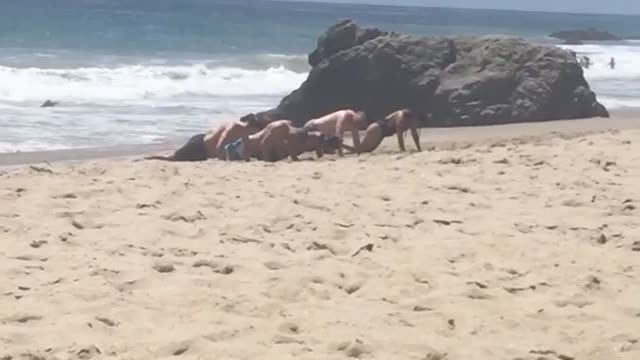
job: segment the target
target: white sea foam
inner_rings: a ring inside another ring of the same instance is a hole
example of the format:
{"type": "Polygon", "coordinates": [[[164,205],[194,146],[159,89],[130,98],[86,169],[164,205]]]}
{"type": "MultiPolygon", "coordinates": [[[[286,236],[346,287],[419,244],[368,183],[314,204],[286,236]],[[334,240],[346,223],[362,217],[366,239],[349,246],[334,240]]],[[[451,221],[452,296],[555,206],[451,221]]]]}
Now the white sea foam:
{"type": "Polygon", "coordinates": [[[306,77],[306,73],[297,73],[282,66],[269,68],[264,70],[253,70],[230,67],[220,67],[210,68],[201,63],[190,66],[152,66],[130,65],[113,68],[90,67],[86,68],[67,69],[16,68],[0,66],[0,99],[6,102],[40,102],[49,99],[73,103],[88,103],[97,104],[146,100],[162,101],[178,97],[208,97],[280,95],[297,87],[306,77]]]}
{"type": "Polygon", "coordinates": [[[576,52],[580,56],[588,56],[594,64],[589,68],[584,70],[585,77],[598,96],[599,101],[610,109],[633,107],[640,107],[640,47],[640,43],[633,41],[626,41],[614,45],[610,44],[561,45],[562,48],[569,49],[576,52]],[[609,67],[610,58],[615,58],[615,70],[609,67]]]}
{"type": "Polygon", "coordinates": [[[598,101],[604,105],[609,109],[635,108],[640,108],[640,99],[636,98],[616,98],[603,96],[598,97],[598,101]]]}
{"type": "Polygon", "coordinates": [[[585,75],[588,80],[606,80],[610,79],[631,80],[640,80],[640,46],[629,45],[591,45],[563,46],[576,52],[579,56],[584,55],[589,57],[594,64],[588,69],[585,69],[585,75]],[[616,65],[615,69],[609,68],[609,62],[612,57],[615,59],[616,65]]]}
{"type": "Polygon", "coordinates": [[[117,146],[123,144],[140,144],[179,139],[224,121],[233,120],[247,113],[265,110],[277,105],[282,97],[299,86],[306,79],[308,68],[305,56],[268,54],[211,59],[143,59],[139,61],[130,59],[93,58],[89,59],[56,57],[60,66],[39,63],[41,56],[26,58],[24,63],[18,64],[0,60],[0,124],[3,131],[0,140],[0,152],[33,151],[85,147],[117,146]],[[51,108],[39,108],[47,99],[60,102],[59,106],[51,108]],[[73,66],[74,62],[95,63],[91,66],[73,66]]]}

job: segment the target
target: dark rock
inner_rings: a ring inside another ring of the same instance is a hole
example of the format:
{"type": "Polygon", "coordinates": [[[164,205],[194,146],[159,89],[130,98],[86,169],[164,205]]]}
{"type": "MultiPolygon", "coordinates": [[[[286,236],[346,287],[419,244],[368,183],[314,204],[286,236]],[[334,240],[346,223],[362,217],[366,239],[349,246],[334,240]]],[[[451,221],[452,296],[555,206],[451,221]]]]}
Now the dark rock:
{"type": "Polygon", "coordinates": [[[46,100],[41,106],[41,108],[54,107],[58,105],[59,103],[60,102],[55,102],[50,100],[46,100]]]}
{"type": "Polygon", "coordinates": [[[378,119],[396,110],[406,107],[429,116],[428,126],[448,126],[481,125],[609,116],[607,110],[600,104],[584,78],[582,69],[573,53],[556,47],[535,45],[521,39],[505,37],[423,37],[384,32],[378,29],[361,28],[350,20],[342,20],[324,33],[318,41],[318,47],[309,57],[309,63],[313,67],[306,81],[297,89],[283,99],[277,108],[257,114],[258,118],[268,121],[286,118],[300,125],[309,119],[321,116],[333,111],[346,108],[366,110],[372,119],[378,119]]]}
{"type": "Polygon", "coordinates": [[[581,29],[565,31],[561,31],[550,34],[550,38],[551,37],[567,41],[618,41],[623,40],[622,38],[610,33],[610,32],[593,28],[584,28],[586,29],[581,29]]]}
{"type": "Polygon", "coordinates": [[[584,43],[583,41],[575,39],[568,39],[563,42],[564,45],[583,45],[584,43]]]}
{"type": "Polygon", "coordinates": [[[308,59],[310,66],[316,66],[323,60],[343,50],[351,48],[355,46],[360,45],[367,41],[382,35],[386,34],[378,29],[372,28],[361,28],[349,19],[343,19],[331,27],[323,34],[319,38],[317,44],[317,49],[309,55],[308,59]]]}

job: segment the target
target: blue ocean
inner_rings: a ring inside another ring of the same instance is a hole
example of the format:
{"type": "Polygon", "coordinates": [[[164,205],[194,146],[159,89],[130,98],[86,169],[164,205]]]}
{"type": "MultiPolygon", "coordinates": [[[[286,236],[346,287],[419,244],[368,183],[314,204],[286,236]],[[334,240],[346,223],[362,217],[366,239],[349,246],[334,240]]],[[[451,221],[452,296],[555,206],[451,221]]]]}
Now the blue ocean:
{"type": "MultiPolygon", "coordinates": [[[[298,87],[309,71],[305,56],[314,49],[318,35],[339,19],[349,17],[360,23],[397,31],[428,35],[478,34],[516,35],[537,42],[554,44],[547,35],[554,31],[587,27],[604,28],[620,36],[640,37],[640,17],[628,16],[559,14],[486,10],[471,10],[240,0],[3,0],[0,23],[0,152],[30,151],[172,142],[226,120],[275,106],[283,95],[298,87]],[[59,101],[60,105],[53,108],[39,108],[45,100],[59,101]]],[[[630,41],[570,46],[576,52],[589,55],[595,64],[584,73],[601,100],[610,109],[640,107],[640,42],[630,41]],[[616,57],[617,67],[611,71],[607,66],[610,57],[616,57]]]]}

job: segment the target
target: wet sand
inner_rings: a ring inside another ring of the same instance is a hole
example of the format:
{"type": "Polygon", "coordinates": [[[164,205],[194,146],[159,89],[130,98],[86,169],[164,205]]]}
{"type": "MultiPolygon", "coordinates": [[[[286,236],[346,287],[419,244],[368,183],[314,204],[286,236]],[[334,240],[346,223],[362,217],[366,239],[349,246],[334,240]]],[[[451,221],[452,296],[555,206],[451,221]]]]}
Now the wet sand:
{"type": "Polygon", "coordinates": [[[392,138],[375,154],[280,163],[170,163],[139,161],[135,158],[24,165],[0,170],[0,356],[35,359],[188,359],[211,358],[234,359],[547,359],[640,359],[640,343],[640,129],[605,130],[573,121],[468,129],[423,131],[425,152],[400,154],[392,138]]]}

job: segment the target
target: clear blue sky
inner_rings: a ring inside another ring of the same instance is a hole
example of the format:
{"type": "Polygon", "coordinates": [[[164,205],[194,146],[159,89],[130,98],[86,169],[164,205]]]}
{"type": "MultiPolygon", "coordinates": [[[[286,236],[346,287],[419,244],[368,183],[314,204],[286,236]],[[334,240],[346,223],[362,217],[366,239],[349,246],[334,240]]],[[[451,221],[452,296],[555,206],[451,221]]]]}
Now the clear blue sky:
{"type": "MultiPolygon", "coordinates": [[[[640,14],[640,0],[394,0],[328,0],[325,2],[345,3],[358,3],[381,4],[400,5],[421,6],[444,7],[479,8],[544,11],[581,13],[640,14]]],[[[324,0],[306,0],[324,2],[324,0]]]]}

